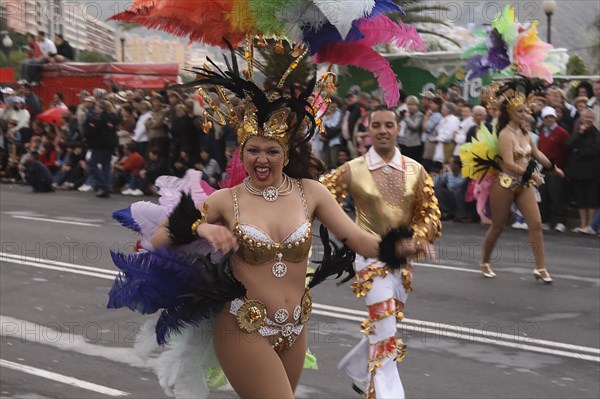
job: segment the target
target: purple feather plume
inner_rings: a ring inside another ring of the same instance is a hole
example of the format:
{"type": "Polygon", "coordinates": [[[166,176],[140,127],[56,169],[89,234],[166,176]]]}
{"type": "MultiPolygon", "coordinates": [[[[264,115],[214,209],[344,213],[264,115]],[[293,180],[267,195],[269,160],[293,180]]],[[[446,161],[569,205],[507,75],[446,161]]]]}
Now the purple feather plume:
{"type": "Polygon", "coordinates": [[[506,44],[499,32],[495,29],[492,29],[489,33],[489,41],[488,45],[489,49],[489,52],[487,56],[488,62],[495,71],[500,71],[504,69],[510,65],[510,61],[506,44]]]}

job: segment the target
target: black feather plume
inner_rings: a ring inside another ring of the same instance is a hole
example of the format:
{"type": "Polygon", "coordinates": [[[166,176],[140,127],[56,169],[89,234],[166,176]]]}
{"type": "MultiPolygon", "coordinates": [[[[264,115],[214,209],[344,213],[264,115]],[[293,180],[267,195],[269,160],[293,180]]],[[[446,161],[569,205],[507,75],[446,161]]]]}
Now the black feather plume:
{"type": "Polygon", "coordinates": [[[308,285],[309,288],[312,288],[324,281],[331,276],[336,275],[335,279],[340,278],[345,272],[347,275],[339,284],[343,283],[355,276],[353,265],[356,254],[345,245],[341,246],[330,240],[328,231],[323,224],[320,227],[320,238],[324,248],[323,260],[315,262],[320,265],[315,269],[314,273],[307,275],[312,277],[308,285]]]}
{"type": "Polygon", "coordinates": [[[182,192],[180,201],[178,204],[169,216],[168,232],[171,244],[176,245],[184,245],[193,242],[197,237],[192,233],[191,226],[196,220],[202,218],[202,213],[197,209],[193,200],[190,195],[182,192]]]}
{"type": "Polygon", "coordinates": [[[382,240],[379,244],[379,259],[392,269],[399,269],[406,266],[407,260],[405,257],[398,257],[396,253],[396,243],[400,240],[411,238],[413,235],[412,229],[404,227],[400,227],[395,229],[390,230],[386,235],[382,237],[382,240]]]}

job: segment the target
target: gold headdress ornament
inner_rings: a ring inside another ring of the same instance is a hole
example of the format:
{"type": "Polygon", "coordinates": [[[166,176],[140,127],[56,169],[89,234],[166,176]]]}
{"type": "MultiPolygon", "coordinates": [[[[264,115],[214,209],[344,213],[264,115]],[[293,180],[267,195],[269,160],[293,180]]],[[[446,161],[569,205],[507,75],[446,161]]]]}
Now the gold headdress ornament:
{"type": "Polygon", "coordinates": [[[531,105],[536,102],[537,97],[536,93],[532,91],[532,84],[530,80],[526,78],[516,78],[509,82],[504,84],[497,82],[492,83],[489,88],[491,92],[496,94],[496,96],[491,98],[489,102],[493,105],[500,106],[503,102],[507,102],[507,110],[509,114],[513,114],[520,105],[526,105],[526,111],[531,113],[531,105]]]}
{"type": "MultiPolygon", "coordinates": [[[[293,140],[293,144],[300,144],[309,140],[317,126],[321,126],[321,120],[331,101],[330,97],[336,90],[336,80],[331,68],[315,82],[315,78],[309,82],[307,88],[297,95],[291,87],[286,95],[282,94],[286,80],[308,53],[308,48],[298,45],[294,45],[290,54],[295,57],[280,78],[274,90],[267,94],[254,83],[254,46],[263,48],[268,45],[262,37],[248,35],[244,43],[244,56],[248,68],[240,72],[233,48],[230,45],[231,59],[225,59],[227,70],[223,71],[211,61],[202,68],[191,69],[198,75],[196,80],[180,87],[198,87],[198,93],[206,102],[211,111],[205,110],[203,128],[206,134],[212,127],[213,123],[224,125],[229,122],[237,131],[237,137],[241,156],[245,143],[252,137],[263,137],[277,141],[283,148],[287,159],[292,138],[299,133],[301,137],[293,140]],[[244,101],[243,115],[232,104],[228,98],[225,90],[229,91],[244,101]],[[213,85],[221,104],[217,104],[203,88],[207,85],[213,85]],[[317,90],[312,92],[316,85],[317,90]]],[[[282,53],[283,45],[280,39],[276,39],[273,51],[276,55],[282,53]]]]}

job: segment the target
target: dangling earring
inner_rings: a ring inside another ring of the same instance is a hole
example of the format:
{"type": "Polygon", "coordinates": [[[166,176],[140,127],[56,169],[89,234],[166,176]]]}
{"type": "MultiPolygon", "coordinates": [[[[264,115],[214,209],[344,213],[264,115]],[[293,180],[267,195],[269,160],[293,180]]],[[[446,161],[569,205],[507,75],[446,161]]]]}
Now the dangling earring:
{"type": "Polygon", "coordinates": [[[290,160],[286,158],[284,162],[284,167],[288,165],[289,161],[290,160]]]}

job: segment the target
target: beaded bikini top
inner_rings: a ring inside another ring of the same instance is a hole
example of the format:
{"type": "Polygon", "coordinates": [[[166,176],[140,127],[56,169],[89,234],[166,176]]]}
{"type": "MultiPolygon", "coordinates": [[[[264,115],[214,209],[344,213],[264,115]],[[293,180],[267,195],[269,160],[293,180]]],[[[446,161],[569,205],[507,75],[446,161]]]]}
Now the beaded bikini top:
{"type": "Polygon", "coordinates": [[[532,149],[530,144],[527,144],[526,148],[521,148],[518,144],[513,147],[513,156],[515,160],[517,159],[524,158],[528,158],[530,157],[532,153],[532,149]]]}
{"type": "Polygon", "coordinates": [[[301,195],[305,213],[306,221],[291,232],[285,239],[280,242],[275,242],[269,235],[259,228],[253,225],[239,222],[239,212],[237,196],[237,189],[232,189],[234,208],[235,224],[233,232],[237,239],[239,244],[239,249],[236,253],[246,262],[253,265],[265,263],[280,259],[295,263],[300,262],[307,257],[312,243],[312,230],[306,201],[300,180],[297,180],[298,188],[301,195]]]}

